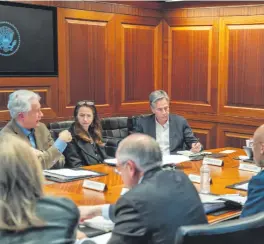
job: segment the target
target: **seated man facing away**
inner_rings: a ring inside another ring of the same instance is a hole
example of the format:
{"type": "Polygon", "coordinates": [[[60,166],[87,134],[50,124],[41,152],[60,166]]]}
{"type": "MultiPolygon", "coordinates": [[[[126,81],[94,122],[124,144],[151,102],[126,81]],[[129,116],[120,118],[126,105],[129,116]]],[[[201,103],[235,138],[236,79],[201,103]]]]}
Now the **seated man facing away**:
{"type": "Polygon", "coordinates": [[[67,142],[70,142],[72,138],[70,132],[66,130],[61,132],[58,139],[54,142],[49,131],[46,126],[42,123],[40,121],[43,115],[41,111],[40,99],[39,95],[31,91],[27,90],[18,90],[9,95],[8,107],[12,120],[3,128],[1,132],[1,136],[5,136],[6,133],[10,133],[20,138],[25,141],[32,146],[32,149],[38,157],[41,162],[43,169],[56,168],[60,168],[64,166],[65,160],[62,154],[67,145],[67,142]]]}
{"type": "Polygon", "coordinates": [[[201,151],[202,147],[197,138],[194,136],[192,131],[186,120],[183,117],[169,113],[170,100],[166,92],[162,90],[157,90],[152,92],[149,96],[149,100],[151,109],[154,114],[147,116],[139,118],[136,128],[136,132],[143,133],[148,135],[156,139],[160,146],[162,151],[163,155],[174,154],[178,153],[176,152],[184,149],[184,144],[193,152],[197,152],[201,151]]]}
{"type": "MultiPolygon", "coordinates": [[[[264,211],[264,172],[263,170],[254,176],[252,178],[249,182],[248,187],[248,197],[241,214],[241,217],[246,217],[264,211]]],[[[261,125],[255,132],[253,138],[253,149],[252,147],[253,152],[254,160],[256,164],[257,165],[263,169],[264,165],[264,125],[261,125]]]]}
{"type": "Polygon", "coordinates": [[[123,243],[130,244],[173,244],[177,228],[182,225],[186,225],[203,224],[207,222],[203,207],[196,189],[186,175],[182,172],[177,170],[175,171],[162,170],[161,166],[162,154],[158,143],[152,138],[146,135],[140,134],[133,134],[125,138],[120,144],[116,152],[117,166],[124,183],[130,190],[122,196],[120,198],[115,205],[110,205],[88,206],[80,206],[79,208],[82,219],[102,214],[107,215],[116,223],[111,238],[108,243],[113,244],[123,243]]]}

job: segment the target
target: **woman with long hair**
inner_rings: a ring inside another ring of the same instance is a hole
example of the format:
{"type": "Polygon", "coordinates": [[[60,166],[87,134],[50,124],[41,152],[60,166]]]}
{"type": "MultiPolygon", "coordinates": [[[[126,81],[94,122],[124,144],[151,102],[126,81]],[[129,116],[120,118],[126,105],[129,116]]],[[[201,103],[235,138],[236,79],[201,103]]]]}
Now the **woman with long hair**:
{"type": "Polygon", "coordinates": [[[72,141],[68,144],[64,154],[66,162],[65,167],[72,168],[102,163],[107,156],[105,152],[104,145],[102,141],[102,131],[100,122],[94,102],[85,100],[77,103],[74,110],[74,117],[75,121],[72,125],[69,130],[72,135],[72,141]]]}
{"type": "Polygon", "coordinates": [[[7,243],[18,244],[22,243],[43,244],[51,243],[62,244],[70,244],[75,242],[76,238],[76,230],[79,219],[79,212],[75,204],[70,200],[65,198],[49,197],[44,196],[43,191],[43,183],[44,181],[41,164],[32,149],[27,143],[13,135],[7,133],[1,135],[0,140],[0,243],[7,243]]]}

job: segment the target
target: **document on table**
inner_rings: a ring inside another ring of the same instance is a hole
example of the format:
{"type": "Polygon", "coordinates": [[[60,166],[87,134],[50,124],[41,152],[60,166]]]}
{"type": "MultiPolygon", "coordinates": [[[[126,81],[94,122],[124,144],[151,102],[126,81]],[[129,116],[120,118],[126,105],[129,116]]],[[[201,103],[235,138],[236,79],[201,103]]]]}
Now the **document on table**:
{"type": "Polygon", "coordinates": [[[246,196],[242,196],[237,194],[228,194],[226,195],[220,195],[220,197],[226,200],[230,200],[241,204],[242,205],[244,205],[247,199],[247,197],[246,196]]]}
{"type": "Polygon", "coordinates": [[[241,189],[247,191],[248,189],[248,183],[245,183],[240,185],[239,184],[238,189],[241,189]]]}
{"type": "Polygon", "coordinates": [[[190,158],[188,156],[180,155],[165,155],[164,157],[163,155],[162,165],[171,164],[178,164],[186,161],[190,161],[190,158]]]}
{"type": "Polygon", "coordinates": [[[100,175],[99,173],[87,170],[83,170],[79,169],[78,170],[68,169],[64,168],[64,169],[44,170],[44,175],[65,176],[63,177],[76,177],[89,176],[93,176],[100,175]]]}
{"type": "Polygon", "coordinates": [[[91,240],[93,243],[98,244],[108,244],[106,243],[110,240],[112,233],[110,232],[105,234],[104,234],[89,238],[87,238],[79,240],[76,241],[75,244],[81,244],[85,243],[85,241],[91,240]]]}
{"type": "Polygon", "coordinates": [[[110,220],[107,220],[101,216],[97,216],[91,219],[88,219],[84,220],[83,224],[89,226],[93,228],[102,230],[108,232],[108,231],[112,231],[114,227],[114,223],[110,220]]]}
{"type": "Polygon", "coordinates": [[[112,158],[110,159],[106,159],[105,158],[104,163],[114,166],[116,166],[117,162],[117,159],[116,158],[112,158]]]}
{"type": "Polygon", "coordinates": [[[224,201],[228,200],[240,203],[242,205],[244,205],[247,199],[247,197],[246,196],[242,196],[238,194],[232,194],[218,195],[206,194],[202,194],[200,193],[199,195],[202,203],[211,203],[226,202],[224,201]]]}
{"type": "Polygon", "coordinates": [[[236,150],[226,150],[219,152],[220,153],[228,154],[236,152],[236,150]]]}
{"type": "Polygon", "coordinates": [[[199,196],[201,200],[202,203],[215,203],[224,202],[224,200],[217,200],[221,197],[219,195],[205,194],[201,194],[200,192],[199,196]]]}
{"type": "Polygon", "coordinates": [[[188,150],[185,150],[181,151],[177,151],[177,154],[184,155],[184,156],[188,156],[188,157],[194,154],[194,153],[188,150]]]}
{"type": "Polygon", "coordinates": [[[110,233],[112,232],[101,235],[91,238],[89,239],[95,242],[97,244],[108,244],[106,243],[110,240],[112,233],[110,233]]]}
{"type": "Polygon", "coordinates": [[[244,181],[242,182],[236,183],[231,185],[225,186],[228,188],[239,190],[248,191],[248,185],[249,181],[244,181]]]}

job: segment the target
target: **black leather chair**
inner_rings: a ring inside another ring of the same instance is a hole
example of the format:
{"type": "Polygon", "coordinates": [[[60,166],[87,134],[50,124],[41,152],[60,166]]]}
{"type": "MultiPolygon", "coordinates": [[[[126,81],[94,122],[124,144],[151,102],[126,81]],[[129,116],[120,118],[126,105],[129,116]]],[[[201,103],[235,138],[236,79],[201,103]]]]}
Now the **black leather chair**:
{"type": "Polygon", "coordinates": [[[64,130],[69,129],[71,125],[74,121],[60,121],[56,122],[53,122],[48,124],[47,127],[50,131],[51,135],[54,140],[55,141],[58,137],[59,133],[64,130]]]}
{"type": "MultiPolygon", "coordinates": [[[[107,117],[101,119],[102,132],[103,140],[105,144],[105,147],[107,155],[111,157],[115,157],[115,153],[117,148],[120,141],[130,134],[133,127],[132,123],[132,119],[131,119],[127,117],[107,117]]],[[[60,132],[64,130],[69,128],[74,121],[60,121],[58,122],[53,122],[48,124],[48,129],[49,129],[54,140],[56,140],[60,132]]]]}
{"type": "Polygon", "coordinates": [[[105,143],[106,154],[112,157],[115,157],[115,153],[118,146],[119,142],[130,134],[130,130],[132,129],[132,120],[127,117],[108,117],[100,119],[101,120],[103,139],[105,143]]]}
{"type": "Polygon", "coordinates": [[[258,214],[245,218],[231,221],[227,221],[220,224],[212,225],[183,226],[178,229],[176,235],[175,244],[195,244],[199,243],[204,244],[235,244],[233,243],[242,244],[264,244],[264,212],[258,214]]]}

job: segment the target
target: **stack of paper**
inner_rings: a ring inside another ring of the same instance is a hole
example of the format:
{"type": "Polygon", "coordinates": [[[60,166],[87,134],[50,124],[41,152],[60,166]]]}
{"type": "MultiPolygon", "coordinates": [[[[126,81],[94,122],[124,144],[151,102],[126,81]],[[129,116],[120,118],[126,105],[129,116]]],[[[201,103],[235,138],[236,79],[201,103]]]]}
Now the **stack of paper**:
{"type": "Polygon", "coordinates": [[[245,203],[247,199],[247,197],[246,196],[242,196],[237,194],[229,194],[225,195],[220,195],[220,197],[226,200],[234,201],[235,202],[239,203],[243,206],[245,203]]]}
{"type": "Polygon", "coordinates": [[[220,210],[226,208],[226,204],[224,204],[228,201],[232,201],[239,204],[243,206],[245,203],[247,199],[247,197],[241,196],[237,194],[218,195],[206,194],[199,194],[201,200],[203,204],[204,209],[206,214],[220,210]]]}
{"type": "Polygon", "coordinates": [[[65,181],[83,178],[88,177],[94,177],[102,175],[100,173],[82,169],[67,169],[65,168],[63,169],[45,170],[43,171],[44,175],[48,180],[61,181],[65,181]]]}

